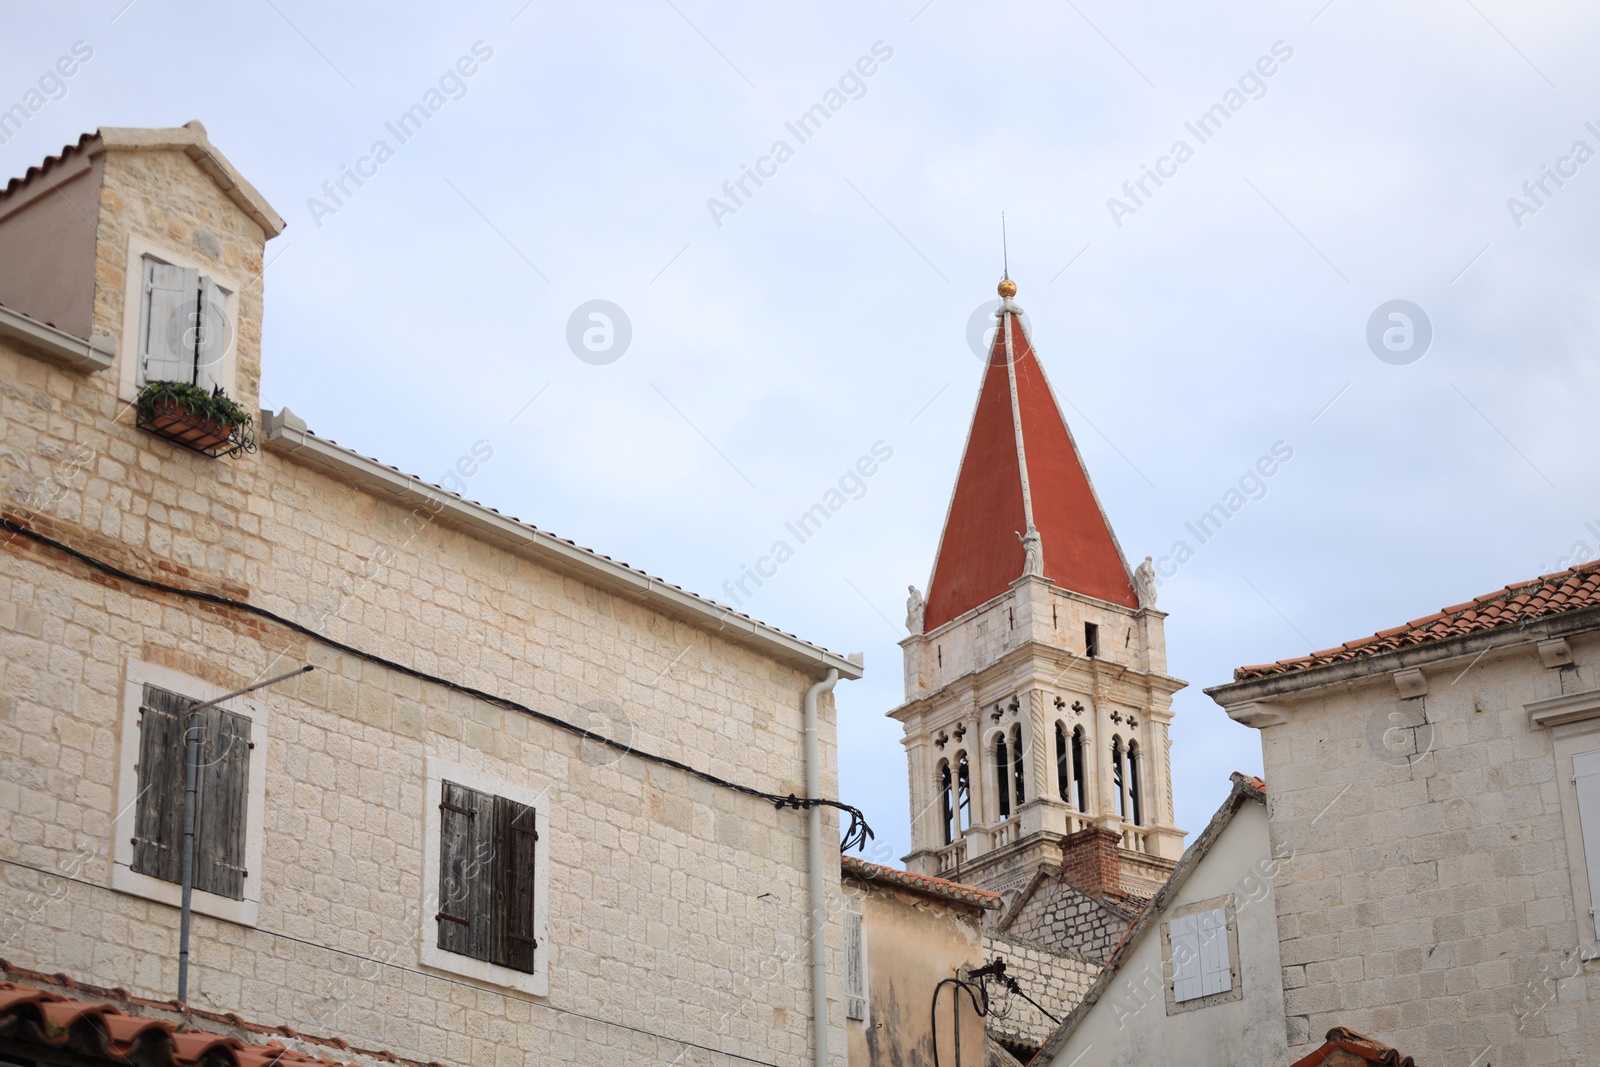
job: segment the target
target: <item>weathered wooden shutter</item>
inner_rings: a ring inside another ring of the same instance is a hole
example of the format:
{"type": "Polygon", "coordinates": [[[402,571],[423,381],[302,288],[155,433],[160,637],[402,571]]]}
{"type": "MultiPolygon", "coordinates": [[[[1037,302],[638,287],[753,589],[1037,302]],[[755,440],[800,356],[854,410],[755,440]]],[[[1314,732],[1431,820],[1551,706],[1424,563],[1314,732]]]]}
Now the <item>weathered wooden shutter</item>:
{"type": "Polygon", "coordinates": [[[1197,932],[1199,943],[1201,996],[1207,996],[1232,989],[1231,963],[1230,959],[1226,909],[1220,908],[1197,914],[1197,932]]]}
{"type": "Polygon", "coordinates": [[[495,797],[446,780],[441,787],[440,820],[440,875],[437,918],[439,948],[489,962],[494,950],[493,895],[496,844],[495,829],[495,797]]]}
{"type": "Polygon", "coordinates": [[[226,311],[226,293],[209,278],[200,278],[198,333],[196,341],[196,385],[209,392],[222,383],[221,373],[224,356],[231,341],[228,331],[226,311]]]}
{"type": "Polygon", "coordinates": [[[1170,957],[1173,979],[1174,1001],[1179,1003],[1202,996],[1201,961],[1198,915],[1191,914],[1171,920],[1169,925],[1170,957]]]}
{"type": "Polygon", "coordinates": [[[146,258],[144,323],[141,363],[143,382],[162,381],[193,382],[195,377],[195,329],[200,283],[198,270],[173,266],[146,258]]]}
{"type": "Polygon", "coordinates": [[[210,706],[199,712],[200,725],[194,877],[194,888],[237,900],[243,898],[246,872],[244,861],[252,723],[248,717],[210,706]]]}
{"type": "Polygon", "coordinates": [[[848,1018],[863,1021],[866,1017],[865,951],[860,899],[847,893],[844,915],[845,983],[846,1009],[848,1018]]]}
{"type": "Polygon", "coordinates": [[[182,825],[184,801],[184,733],[191,700],[152,685],[143,686],[139,720],[140,738],[132,871],[173,882],[181,880],[182,825]]]}
{"type": "Polygon", "coordinates": [[[531,974],[535,968],[535,864],[538,837],[535,826],[535,808],[498,796],[495,806],[498,846],[495,852],[495,884],[494,907],[495,951],[492,962],[531,974]]]}
{"type": "Polygon", "coordinates": [[[1600,750],[1575,755],[1573,759],[1574,781],[1576,789],[1581,836],[1585,855],[1590,898],[1588,924],[1595,932],[1595,936],[1600,937],[1600,750]]]}

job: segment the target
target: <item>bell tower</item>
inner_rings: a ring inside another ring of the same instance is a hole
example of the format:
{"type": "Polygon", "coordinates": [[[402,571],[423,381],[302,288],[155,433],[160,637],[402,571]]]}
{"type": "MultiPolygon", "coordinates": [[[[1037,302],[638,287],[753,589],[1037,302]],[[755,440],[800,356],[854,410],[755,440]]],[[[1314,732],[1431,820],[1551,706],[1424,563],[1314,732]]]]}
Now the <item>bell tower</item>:
{"type": "Polygon", "coordinates": [[[1153,896],[1181,855],[1184,832],[1174,827],[1168,735],[1172,695],[1187,684],[1166,674],[1163,623],[1148,562],[1131,574],[1012,298],[1017,286],[1008,278],[1000,283],[1001,304],[972,422],[925,598],[911,588],[904,651],[905,702],[888,714],[902,723],[910,777],[912,852],[904,859],[910,870],[1001,891],[1024,885],[1040,868],[1058,869],[1080,841],[1101,852],[1113,842],[1121,883],[1133,895],[1153,896]]]}

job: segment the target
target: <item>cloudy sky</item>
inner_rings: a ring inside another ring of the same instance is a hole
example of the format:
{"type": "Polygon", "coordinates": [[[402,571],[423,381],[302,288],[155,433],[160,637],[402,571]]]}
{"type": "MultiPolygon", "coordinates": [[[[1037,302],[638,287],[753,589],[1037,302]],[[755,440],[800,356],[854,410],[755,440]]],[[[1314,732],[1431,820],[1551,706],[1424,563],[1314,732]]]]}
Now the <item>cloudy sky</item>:
{"type": "Polygon", "coordinates": [[[96,126],[173,126],[193,118],[291,223],[268,248],[264,407],[292,406],[318,433],[430,478],[486,438],[496,451],[466,495],[714,597],[876,444],[893,451],[863,491],[742,607],[835,650],[866,652],[868,678],[840,689],[843,798],[866,809],[891,859],[907,849],[904,760],[888,710],[899,702],[905,585],[925,585],[980,375],[966,326],[1001,274],[999,214],[1006,211],[1018,298],[1123,547],[1136,560],[1190,542],[1193,558],[1168,564],[1161,592],[1173,673],[1187,680],[1172,733],[1179,825],[1197,832],[1226,792],[1228,771],[1260,769],[1258,741],[1200,693],[1234,668],[1337,644],[1600,552],[1600,476],[1593,461],[1599,124],[1596,8],[1571,2],[1308,0],[1280,4],[879,2],[735,5],[704,0],[422,5],[120,1],[8,6],[0,49],[0,109],[19,101],[79,41],[94,54],[0,151],[0,173],[13,174],[96,126]],[[1203,545],[1184,529],[1281,442],[1292,457],[1203,545]],[[387,128],[418,102],[438,107],[404,144],[387,128]],[[836,107],[803,141],[788,126],[818,103],[836,107]],[[610,336],[583,306],[598,299],[622,309],[610,336]],[[1421,309],[1397,320],[1368,321],[1395,299],[1421,309]],[[333,191],[346,166],[371,176],[333,191]]]}

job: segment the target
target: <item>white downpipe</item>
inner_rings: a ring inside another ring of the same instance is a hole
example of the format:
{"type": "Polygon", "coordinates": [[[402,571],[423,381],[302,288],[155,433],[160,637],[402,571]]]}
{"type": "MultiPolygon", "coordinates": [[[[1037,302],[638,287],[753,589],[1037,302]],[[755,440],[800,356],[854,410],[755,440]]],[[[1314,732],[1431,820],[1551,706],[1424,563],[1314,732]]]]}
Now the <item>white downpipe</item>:
{"type": "MultiPolygon", "coordinates": [[[[810,958],[812,975],[813,1067],[828,1067],[829,1059],[826,954],[825,938],[827,909],[824,892],[821,806],[814,805],[808,809],[808,871],[811,918],[810,958]]],[[[821,760],[818,730],[818,697],[832,691],[839,678],[838,670],[830,667],[825,678],[809,687],[804,696],[804,743],[806,766],[806,794],[808,798],[820,797],[821,760]]]]}

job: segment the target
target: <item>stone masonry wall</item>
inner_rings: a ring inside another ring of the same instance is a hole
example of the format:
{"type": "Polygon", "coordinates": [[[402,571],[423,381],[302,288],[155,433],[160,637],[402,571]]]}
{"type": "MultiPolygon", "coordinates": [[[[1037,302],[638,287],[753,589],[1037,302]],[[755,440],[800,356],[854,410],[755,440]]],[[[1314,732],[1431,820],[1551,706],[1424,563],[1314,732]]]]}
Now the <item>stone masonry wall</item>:
{"type": "MultiPolygon", "coordinates": [[[[1003,957],[1007,964],[1007,973],[1016,978],[1023,991],[1062,1020],[1082,1000],[1101,968],[1100,962],[1069,952],[1053,952],[1039,945],[1001,934],[986,933],[984,937],[986,960],[1003,957]]],[[[988,1032],[1036,1045],[1042,1044],[1058,1025],[1026,1001],[1008,992],[1001,992],[991,984],[994,1012],[987,1024],[988,1032]]]]}
{"type": "Polygon", "coordinates": [[[1041,883],[1006,927],[1005,933],[1011,937],[1060,951],[1069,951],[1103,963],[1115,948],[1131,923],[1128,918],[1056,877],[1041,883]]]}
{"type": "Polygon", "coordinates": [[[1589,921],[1587,902],[1575,909],[1551,731],[1530,726],[1525,703],[1599,686],[1600,642],[1593,634],[1572,639],[1576,670],[1545,670],[1531,646],[1428,667],[1428,695],[1401,703],[1389,674],[1299,702],[1262,734],[1274,856],[1283,856],[1276,893],[1291,1060],[1306,1054],[1334,1025],[1352,1027],[1427,1063],[1486,1063],[1507,1067],[1591,1062],[1600,1030],[1600,986],[1593,963],[1578,960],[1578,921],[1589,921]]]}
{"type": "MultiPolygon", "coordinates": [[[[200,1005],[443,1063],[680,1063],[693,1043],[695,1062],[797,1062],[810,1046],[804,815],[582,741],[571,733],[312,641],[272,622],[119,582],[23,539],[0,537],[0,860],[0,913],[22,919],[0,953],[18,964],[165,999],[175,993],[177,910],[107,888],[126,662],[150,660],[227,688],[304,661],[320,670],[259,695],[266,710],[266,828],[260,918],[253,928],[196,915],[191,1000],[200,1005]],[[537,998],[425,968],[420,963],[424,760],[436,756],[544,794],[550,825],[549,996],[537,998]]],[[[723,637],[664,616],[265,449],[237,460],[207,460],[135,429],[110,372],[66,372],[0,346],[0,461],[6,513],[127,571],[260,604],[325,635],[424,672],[508,698],[764,791],[802,793],[801,696],[811,677],[723,637]]],[[[120,331],[122,281],[115,258],[134,231],[188,250],[191,230],[203,227],[259,276],[260,234],[184,157],[114,157],[102,206],[98,321],[120,331]]],[[[245,294],[239,395],[254,400],[260,311],[245,294]]],[[[823,700],[823,794],[837,795],[833,704],[823,700]]],[[[844,1020],[837,987],[829,1025],[842,1067],[844,1020]]],[[[841,974],[842,931],[829,923],[830,974],[841,974]]]]}

